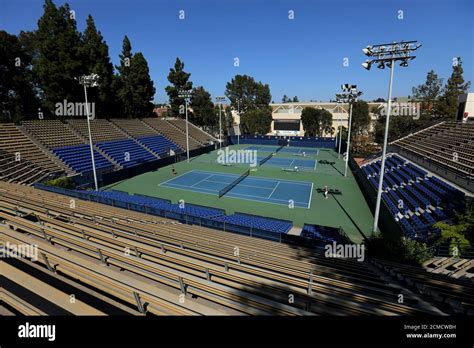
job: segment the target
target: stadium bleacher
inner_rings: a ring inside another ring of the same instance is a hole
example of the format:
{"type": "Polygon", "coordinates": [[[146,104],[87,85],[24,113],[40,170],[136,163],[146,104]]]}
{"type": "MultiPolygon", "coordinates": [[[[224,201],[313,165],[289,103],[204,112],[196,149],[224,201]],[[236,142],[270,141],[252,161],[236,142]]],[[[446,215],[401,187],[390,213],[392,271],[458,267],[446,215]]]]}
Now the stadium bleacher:
{"type": "Polygon", "coordinates": [[[62,173],[69,172],[66,166],[49,154],[47,150],[40,147],[24,134],[13,124],[0,124],[0,147],[1,151],[0,162],[0,178],[13,182],[28,184],[43,180],[62,173]]]}
{"type": "MultiPolygon", "coordinates": [[[[185,133],[178,128],[173,126],[168,122],[164,119],[154,118],[146,118],[141,120],[147,125],[152,128],[160,134],[172,141],[176,144],[182,149],[186,149],[186,142],[185,133]]],[[[189,140],[189,144],[190,150],[198,148],[202,146],[199,142],[190,137],[189,140]]]]}
{"type": "Polygon", "coordinates": [[[150,136],[146,136],[137,138],[137,141],[161,157],[164,154],[169,154],[170,149],[177,153],[184,151],[177,145],[169,140],[165,137],[161,135],[152,135],[150,136]]]}
{"type": "MultiPolygon", "coordinates": [[[[154,118],[144,119],[96,119],[90,120],[91,135],[94,143],[94,156],[97,162],[96,168],[108,171],[115,169],[126,168],[169,156],[171,149],[175,153],[182,153],[186,148],[186,137],[182,130],[186,121],[180,119],[174,120],[167,120],[154,118]]],[[[71,174],[75,172],[79,173],[91,170],[90,155],[84,145],[89,143],[87,119],[71,119],[69,120],[45,120],[25,121],[20,128],[24,130],[25,134],[13,125],[5,125],[0,130],[3,142],[14,150],[10,145],[27,147],[28,160],[45,172],[65,171],[71,174]],[[13,138],[20,139],[16,143],[7,139],[13,138]],[[43,151],[39,146],[43,146],[43,151]]],[[[196,149],[207,144],[208,140],[214,138],[190,123],[190,149],[196,149]]],[[[30,182],[36,182],[38,178],[44,179],[45,175],[32,177],[30,182]]]]}
{"type": "MultiPolygon", "coordinates": [[[[405,234],[415,239],[423,240],[438,231],[431,226],[438,221],[445,221],[454,216],[455,212],[463,210],[464,193],[435,176],[429,176],[426,171],[394,154],[389,154],[386,159],[382,198],[394,218],[400,225],[405,234]]],[[[361,166],[362,170],[375,190],[378,186],[381,159],[361,166]]]]}
{"type": "MultiPolygon", "coordinates": [[[[49,257],[54,257],[55,268],[62,272],[75,275],[69,286],[76,286],[74,279],[92,279],[87,282],[89,290],[100,292],[102,296],[120,298],[130,311],[137,311],[137,304],[131,289],[147,289],[147,312],[160,315],[218,314],[222,306],[236,314],[269,315],[309,314],[356,315],[413,315],[425,313],[437,313],[436,309],[426,305],[418,305],[418,301],[397,285],[388,284],[385,279],[365,262],[339,258],[329,258],[306,249],[275,242],[214,230],[196,225],[179,224],[168,219],[78,198],[74,209],[70,205],[70,197],[24,186],[0,182],[0,215],[3,222],[0,226],[0,242],[30,243],[34,240],[39,250],[45,257],[37,259],[39,264],[46,265],[49,257]],[[164,309],[159,297],[168,296],[162,285],[172,286],[174,294],[180,287],[178,276],[186,284],[192,283],[188,290],[192,296],[196,288],[200,293],[199,307],[191,299],[182,304],[172,300],[164,309]],[[303,301],[287,306],[287,291],[280,292],[289,286],[303,301]],[[237,297],[234,289],[245,284],[245,296],[237,297]],[[392,299],[403,292],[406,296],[403,305],[392,299]],[[146,277],[143,281],[132,275],[138,273],[146,277]],[[130,251],[130,256],[124,255],[123,249],[130,251]],[[214,303],[209,307],[204,306],[209,300],[214,303]],[[29,196],[27,205],[22,199],[29,196]],[[245,276],[251,274],[252,283],[245,276]],[[234,254],[237,246],[239,254],[234,254]]],[[[465,302],[470,304],[470,288],[467,283],[457,282],[457,293],[466,293],[465,302]]],[[[4,267],[6,277],[14,276],[10,267],[4,267]]],[[[437,279],[438,289],[443,290],[442,283],[437,279]]],[[[77,314],[79,308],[67,308],[77,314]]],[[[108,193],[113,198],[122,193],[108,193]]],[[[47,296],[39,288],[38,295],[47,296]]],[[[28,313],[36,311],[34,305],[28,313]]]]}
{"type": "MultiPolygon", "coordinates": [[[[207,133],[190,123],[188,123],[188,132],[191,138],[192,138],[198,142],[202,145],[206,145],[210,143],[211,141],[215,141],[218,140],[214,138],[207,133]]],[[[166,120],[169,124],[177,128],[184,133],[186,132],[186,121],[178,118],[179,119],[170,119],[166,120]]]]}
{"type": "Polygon", "coordinates": [[[426,157],[440,165],[457,172],[461,175],[474,176],[474,152],[472,149],[474,142],[474,124],[454,122],[442,122],[390,143],[420,156],[426,157]]]}

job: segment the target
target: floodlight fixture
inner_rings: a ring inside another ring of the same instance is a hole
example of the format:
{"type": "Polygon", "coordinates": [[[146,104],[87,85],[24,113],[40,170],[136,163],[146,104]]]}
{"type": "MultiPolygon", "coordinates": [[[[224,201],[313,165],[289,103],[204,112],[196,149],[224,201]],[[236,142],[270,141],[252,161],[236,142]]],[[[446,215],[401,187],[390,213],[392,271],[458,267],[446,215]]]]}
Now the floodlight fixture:
{"type": "Polygon", "coordinates": [[[367,70],[370,70],[372,62],[370,60],[366,60],[363,64],[362,62],[362,66],[367,70]]]}
{"type": "Polygon", "coordinates": [[[370,56],[372,53],[372,46],[368,45],[366,48],[362,49],[363,53],[368,56],[370,56]]]}
{"type": "Polygon", "coordinates": [[[78,78],[76,78],[80,84],[86,87],[95,87],[99,86],[100,75],[94,73],[93,74],[85,75],[83,75],[78,78]]]}
{"type": "Polygon", "coordinates": [[[187,99],[191,98],[192,94],[192,91],[187,89],[181,89],[179,90],[178,91],[178,95],[180,98],[187,99]]]}

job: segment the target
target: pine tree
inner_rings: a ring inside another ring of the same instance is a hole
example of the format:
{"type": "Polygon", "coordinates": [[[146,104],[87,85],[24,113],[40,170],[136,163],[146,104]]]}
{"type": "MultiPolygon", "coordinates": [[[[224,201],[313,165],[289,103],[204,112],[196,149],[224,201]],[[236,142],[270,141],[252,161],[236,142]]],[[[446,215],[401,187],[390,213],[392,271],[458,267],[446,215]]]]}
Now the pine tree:
{"type": "Polygon", "coordinates": [[[193,89],[190,105],[193,111],[190,119],[195,123],[200,126],[207,126],[212,128],[219,122],[214,111],[214,105],[211,99],[210,93],[200,86],[193,89]]]}
{"type": "Polygon", "coordinates": [[[177,57],[174,67],[170,69],[168,76],[168,81],[172,84],[165,88],[166,91],[169,97],[169,101],[171,106],[171,112],[172,116],[176,117],[180,117],[180,106],[185,104],[183,98],[179,97],[179,90],[192,90],[192,82],[188,80],[191,74],[184,71],[184,63],[177,57]]]}
{"type": "Polygon", "coordinates": [[[226,84],[226,90],[225,95],[230,99],[232,108],[237,109],[238,103],[237,101],[240,100],[240,109],[242,112],[254,109],[268,109],[271,98],[270,89],[268,84],[264,84],[261,82],[256,82],[253,77],[246,75],[236,75],[233,79],[226,84]]]}
{"type": "Polygon", "coordinates": [[[96,103],[96,113],[98,117],[103,117],[112,116],[116,110],[116,99],[112,89],[113,79],[113,66],[110,60],[108,47],[101,34],[96,28],[93,18],[89,15],[87,19],[87,25],[82,38],[83,44],[82,49],[84,57],[84,68],[87,74],[95,73],[101,77],[98,88],[91,88],[88,92],[89,100],[96,103]]]}
{"type": "Polygon", "coordinates": [[[459,56],[453,65],[453,70],[450,78],[449,78],[445,87],[443,90],[443,94],[440,98],[436,106],[436,113],[442,118],[450,120],[454,120],[456,116],[457,110],[458,97],[469,89],[470,85],[470,81],[466,82],[464,81],[463,74],[462,61],[459,56]]]}
{"type": "Polygon", "coordinates": [[[145,117],[150,116],[154,108],[153,99],[155,92],[154,84],[150,77],[148,64],[145,58],[141,52],[134,53],[131,63],[130,82],[131,82],[133,99],[133,110],[130,116],[133,117],[145,117]]]}
{"type": "Polygon", "coordinates": [[[45,0],[43,16],[38,20],[38,28],[36,35],[38,50],[38,58],[35,62],[33,71],[37,74],[43,95],[44,112],[48,111],[53,112],[55,103],[61,102],[65,99],[69,102],[83,101],[82,88],[75,79],[84,73],[82,58],[81,39],[76,27],[76,22],[72,15],[68,3],[58,8],[51,0],[45,0]]]}
{"type": "Polygon", "coordinates": [[[416,87],[412,87],[412,96],[416,101],[421,103],[420,112],[421,110],[421,118],[427,119],[433,116],[436,112],[435,106],[438,99],[440,95],[442,90],[443,80],[432,70],[427,73],[427,77],[425,83],[416,87]]]}
{"type": "Polygon", "coordinates": [[[114,84],[117,89],[117,94],[123,109],[123,116],[129,118],[145,117],[152,113],[154,106],[152,102],[155,91],[154,85],[149,74],[149,68],[146,60],[141,52],[132,53],[132,48],[129,38],[124,36],[122,52],[120,56],[121,65],[117,67],[119,74],[114,84]]]}
{"type": "Polygon", "coordinates": [[[126,35],[123,40],[122,52],[119,56],[120,60],[120,65],[116,67],[119,73],[114,82],[114,88],[117,92],[118,101],[120,105],[121,114],[116,116],[129,117],[133,112],[133,90],[130,77],[131,69],[130,69],[133,56],[131,51],[132,49],[130,41],[126,35]]]}

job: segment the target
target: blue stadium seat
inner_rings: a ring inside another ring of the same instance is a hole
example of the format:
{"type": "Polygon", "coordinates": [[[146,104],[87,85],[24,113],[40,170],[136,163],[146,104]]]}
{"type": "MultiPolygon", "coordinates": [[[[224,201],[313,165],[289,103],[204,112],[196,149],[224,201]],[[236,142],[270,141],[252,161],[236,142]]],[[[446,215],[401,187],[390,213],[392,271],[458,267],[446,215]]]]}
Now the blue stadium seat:
{"type": "Polygon", "coordinates": [[[156,153],[156,154],[161,155],[169,152],[170,148],[171,149],[176,152],[182,152],[183,150],[177,145],[161,135],[156,135],[154,136],[150,136],[137,138],[138,141],[156,153]]]}
{"type": "MultiPolygon", "coordinates": [[[[85,144],[70,146],[52,149],[53,153],[76,172],[85,172],[92,171],[92,164],[90,150],[90,146],[85,144]]],[[[98,170],[113,168],[113,164],[106,158],[101,154],[94,149],[94,160],[97,171],[98,170]]]]}
{"type": "MultiPolygon", "coordinates": [[[[428,173],[414,164],[406,161],[397,155],[391,155],[386,158],[386,172],[383,185],[385,192],[382,193],[382,199],[390,212],[398,222],[403,232],[411,238],[423,240],[431,234],[438,231],[432,227],[436,222],[447,220],[454,215],[455,210],[461,210],[464,199],[464,193],[456,188],[435,176],[428,177],[428,173]],[[408,218],[399,218],[398,212],[408,218]],[[421,215],[412,214],[410,217],[409,211],[420,214],[421,215]],[[398,204],[402,201],[403,205],[398,204]]],[[[380,159],[362,167],[371,185],[377,190],[380,170],[380,159]]]]}
{"type": "Polygon", "coordinates": [[[289,221],[281,220],[263,217],[240,213],[234,213],[236,214],[225,216],[220,216],[215,218],[215,220],[241,226],[244,226],[279,233],[287,233],[291,228],[293,224],[289,221]]]}
{"type": "Polygon", "coordinates": [[[145,162],[152,161],[157,159],[155,156],[131,139],[125,139],[121,140],[97,143],[96,146],[98,147],[122,166],[125,167],[131,167],[139,164],[145,162]]]}

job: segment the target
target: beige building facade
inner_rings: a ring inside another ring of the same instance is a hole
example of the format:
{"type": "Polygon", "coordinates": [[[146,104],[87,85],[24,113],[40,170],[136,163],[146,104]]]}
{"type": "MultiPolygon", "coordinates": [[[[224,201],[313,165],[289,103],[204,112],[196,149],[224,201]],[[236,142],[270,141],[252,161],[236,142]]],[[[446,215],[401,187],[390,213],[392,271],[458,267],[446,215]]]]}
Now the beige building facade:
{"type": "MultiPolygon", "coordinates": [[[[270,135],[287,135],[304,136],[304,131],[301,119],[301,112],[306,107],[310,107],[318,109],[324,109],[330,112],[333,117],[333,123],[332,127],[336,129],[341,126],[348,127],[349,107],[347,104],[342,104],[334,102],[292,102],[288,103],[275,103],[271,104],[273,122],[272,120],[270,135]]],[[[372,122],[371,129],[376,121],[376,115],[370,111],[384,105],[384,103],[376,102],[369,102],[369,114],[371,117],[372,122]]],[[[330,136],[330,134],[323,134],[326,136],[330,136]]]]}

